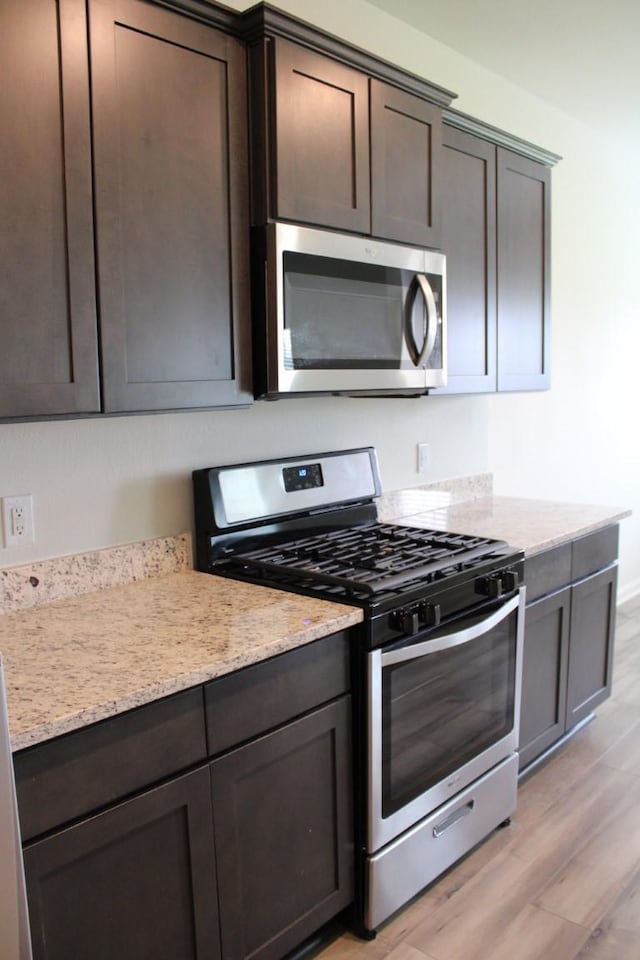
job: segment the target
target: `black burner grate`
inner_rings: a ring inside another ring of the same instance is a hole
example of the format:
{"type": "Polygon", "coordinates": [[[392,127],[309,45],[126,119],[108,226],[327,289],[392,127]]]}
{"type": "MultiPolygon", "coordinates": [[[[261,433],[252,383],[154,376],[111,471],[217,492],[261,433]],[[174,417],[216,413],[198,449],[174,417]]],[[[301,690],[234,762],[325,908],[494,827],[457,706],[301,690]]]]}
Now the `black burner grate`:
{"type": "Polygon", "coordinates": [[[283,576],[343,588],[347,593],[356,592],[370,595],[404,586],[418,579],[428,582],[455,574],[463,566],[506,547],[505,543],[474,536],[453,534],[389,524],[373,523],[336,531],[325,532],[246,552],[235,554],[234,560],[267,574],[271,573],[279,579],[283,576]]]}

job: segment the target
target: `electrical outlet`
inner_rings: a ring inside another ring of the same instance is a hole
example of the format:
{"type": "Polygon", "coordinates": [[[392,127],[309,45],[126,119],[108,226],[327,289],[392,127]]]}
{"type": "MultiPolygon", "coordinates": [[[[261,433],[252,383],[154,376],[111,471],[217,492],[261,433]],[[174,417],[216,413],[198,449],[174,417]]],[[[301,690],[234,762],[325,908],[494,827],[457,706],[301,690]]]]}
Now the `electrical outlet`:
{"type": "Polygon", "coordinates": [[[5,548],[34,542],[33,507],[33,500],[31,495],[3,497],[2,508],[5,548]]]}
{"type": "Polygon", "coordinates": [[[417,471],[420,473],[424,473],[428,472],[430,465],[430,445],[426,443],[417,443],[417,471]]]}

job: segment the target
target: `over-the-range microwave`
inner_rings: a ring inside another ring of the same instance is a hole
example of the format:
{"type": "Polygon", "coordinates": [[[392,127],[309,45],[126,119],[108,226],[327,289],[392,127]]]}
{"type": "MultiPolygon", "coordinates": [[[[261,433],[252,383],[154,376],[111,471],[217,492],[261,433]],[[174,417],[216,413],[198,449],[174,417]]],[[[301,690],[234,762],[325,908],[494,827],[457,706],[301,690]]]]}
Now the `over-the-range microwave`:
{"type": "Polygon", "coordinates": [[[417,395],[446,384],[446,259],[442,253],[366,238],[288,224],[272,223],[255,232],[253,255],[254,285],[254,387],[256,396],[273,397],[323,393],[417,395]]]}

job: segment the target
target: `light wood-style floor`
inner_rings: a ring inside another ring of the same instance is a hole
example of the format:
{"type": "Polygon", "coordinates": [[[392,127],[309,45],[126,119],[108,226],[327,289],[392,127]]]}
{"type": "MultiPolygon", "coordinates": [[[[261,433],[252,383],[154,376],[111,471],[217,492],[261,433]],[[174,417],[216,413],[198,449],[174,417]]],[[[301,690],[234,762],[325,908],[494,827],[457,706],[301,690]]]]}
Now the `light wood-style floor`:
{"type": "Polygon", "coordinates": [[[547,763],[520,785],[518,807],[510,827],[494,832],[488,840],[380,929],[376,940],[366,943],[346,933],[320,953],[321,960],[566,960],[640,960],[640,596],[618,608],[613,696],[597,710],[597,717],[547,763]]]}

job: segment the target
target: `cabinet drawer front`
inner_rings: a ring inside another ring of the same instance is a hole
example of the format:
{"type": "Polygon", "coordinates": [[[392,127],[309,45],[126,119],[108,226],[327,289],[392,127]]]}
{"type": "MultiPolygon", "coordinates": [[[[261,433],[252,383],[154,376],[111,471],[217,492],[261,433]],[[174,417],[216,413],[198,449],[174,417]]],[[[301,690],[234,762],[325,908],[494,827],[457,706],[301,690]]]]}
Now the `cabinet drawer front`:
{"type": "Polygon", "coordinates": [[[349,648],[348,633],[341,632],[273,658],[212,682],[205,687],[205,705],[209,754],[213,755],[269,730],[349,690],[349,648]]]}
{"type": "Polygon", "coordinates": [[[18,753],[15,758],[16,783],[22,835],[27,840],[101,807],[202,760],[206,754],[204,723],[201,688],[195,688],[18,753]]]}
{"type": "Polygon", "coordinates": [[[572,544],[572,578],[574,582],[605,568],[616,561],[618,556],[618,538],[619,530],[618,525],[614,525],[575,540],[572,544]]]}
{"type": "Polygon", "coordinates": [[[527,604],[545,595],[553,592],[570,584],[572,577],[572,556],[571,543],[567,543],[545,551],[525,559],[524,578],[527,590],[527,604]]]}

